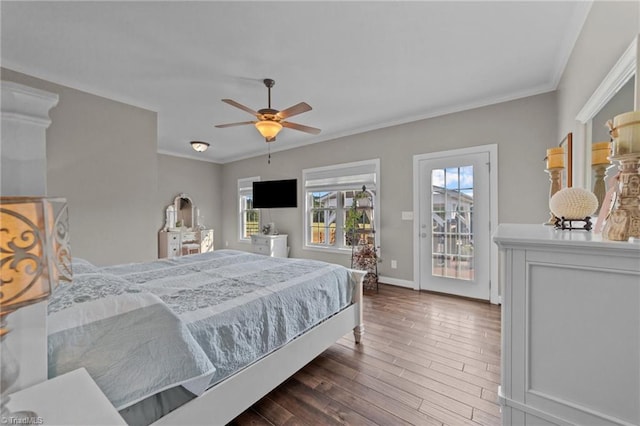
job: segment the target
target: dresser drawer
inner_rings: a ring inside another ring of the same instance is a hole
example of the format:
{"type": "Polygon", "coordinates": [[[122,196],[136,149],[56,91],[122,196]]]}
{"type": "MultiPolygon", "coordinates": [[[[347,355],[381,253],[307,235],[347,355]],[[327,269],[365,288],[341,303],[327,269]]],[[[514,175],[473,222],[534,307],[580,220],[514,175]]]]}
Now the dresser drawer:
{"type": "Polygon", "coordinates": [[[176,256],[180,254],[180,245],[179,241],[174,242],[170,242],[167,249],[169,257],[176,256]]]}
{"type": "Polygon", "coordinates": [[[196,233],[191,231],[187,231],[189,232],[183,232],[182,235],[182,241],[185,242],[190,242],[197,241],[196,233]]]}
{"type": "Polygon", "coordinates": [[[255,246],[260,246],[269,247],[271,242],[271,240],[270,239],[254,235],[251,236],[252,244],[255,246]]]}
{"type": "Polygon", "coordinates": [[[271,250],[268,244],[267,245],[261,244],[259,245],[253,245],[253,252],[259,254],[269,255],[271,254],[271,250]]]}

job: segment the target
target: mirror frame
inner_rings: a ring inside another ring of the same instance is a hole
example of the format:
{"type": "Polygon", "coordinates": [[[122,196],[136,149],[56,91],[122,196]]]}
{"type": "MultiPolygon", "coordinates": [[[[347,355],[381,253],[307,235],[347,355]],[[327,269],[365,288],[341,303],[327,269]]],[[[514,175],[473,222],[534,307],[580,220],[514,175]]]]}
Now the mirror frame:
{"type": "Polygon", "coordinates": [[[574,168],[574,186],[579,186],[591,190],[591,149],[592,129],[591,122],[593,118],[616,94],[632,77],[636,75],[634,93],[634,110],[638,110],[638,105],[640,101],[640,85],[636,76],[640,75],[638,59],[638,54],[640,34],[637,34],[627,49],[609,72],[577,115],[575,119],[579,122],[578,130],[581,136],[575,139],[582,142],[574,145],[579,149],[574,152],[575,161],[574,168]]]}

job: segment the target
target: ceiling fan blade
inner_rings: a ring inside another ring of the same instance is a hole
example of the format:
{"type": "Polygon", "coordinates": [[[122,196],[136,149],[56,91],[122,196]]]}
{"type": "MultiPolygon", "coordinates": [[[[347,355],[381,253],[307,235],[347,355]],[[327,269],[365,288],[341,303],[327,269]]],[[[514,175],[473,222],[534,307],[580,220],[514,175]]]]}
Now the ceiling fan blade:
{"type": "Polygon", "coordinates": [[[215,125],[216,128],[224,128],[236,126],[251,124],[253,124],[257,121],[247,121],[243,122],[238,122],[225,124],[215,125]]]}
{"type": "Polygon", "coordinates": [[[224,102],[235,107],[243,110],[257,117],[258,113],[250,108],[230,99],[222,99],[222,102],[224,102]]]}
{"type": "Polygon", "coordinates": [[[281,121],[280,124],[284,127],[312,134],[318,134],[322,131],[320,129],[308,126],[295,123],[281,121]]]}
{"type": "Polygon", "coordinates": [[[285,119],[292,116],[306,112],[311,110],[313,108],[305,102],[301,102],[297,104],[279,112],[277,114],[281,119],[285,119]]]}

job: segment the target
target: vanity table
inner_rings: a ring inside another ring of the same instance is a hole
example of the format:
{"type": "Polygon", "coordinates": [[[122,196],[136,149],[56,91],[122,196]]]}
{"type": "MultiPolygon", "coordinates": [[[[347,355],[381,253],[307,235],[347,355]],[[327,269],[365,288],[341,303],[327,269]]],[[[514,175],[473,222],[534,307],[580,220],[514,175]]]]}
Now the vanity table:
{"type": "Polygon", "coordinates": [[[191,231],[186,230],[164,231],[159,231],[159,258],[175,257],[188,254],[201,253],[214,251],[214,229],[203,229],[191,231]]]}
{"type": "Polygon", "coordinates": [[[563,231],[542,225],[500,224],[493,238],[500,250],[502,297],[502,370],[499,397],[502,407],[502,425],[555,425],[576,424],[619,425],[640,424],[640,243],[603,241],[599,235],[581,230],[563,231]]]}
{"type": "Polygon", "coordinates": [[[165,213],[166,216],[164,228],[158,233],[158,253],[160,258],[169,258],[183,255],[210,252],[214,250],[214,230],[204,226],[199,222],[201,221],[199,211],[187,194],[182,193],[175,197],[174,202],[166,208],[165,213]]]}

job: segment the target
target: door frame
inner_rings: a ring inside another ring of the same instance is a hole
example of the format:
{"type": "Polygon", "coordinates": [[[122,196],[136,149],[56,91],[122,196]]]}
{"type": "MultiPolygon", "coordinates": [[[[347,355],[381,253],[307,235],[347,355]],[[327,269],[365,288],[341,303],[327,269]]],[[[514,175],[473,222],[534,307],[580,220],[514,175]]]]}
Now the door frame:
{"type": "MultiPolygon", "coordinates": [[[[489,173],[490,197],[489,204],[490,238],[494,233],[498,224],[498,169],[497,165],[498,155],[498,144],[489,144],[465,148],[422,154],[413,155],[413,204],[414,218],[413,229],[414,233],[413,240],[413,273],[414,289],[419,290],[421,280],[420,261],[422,257],[420,239],[420,177],[419,162],[423,160],[430,160],[449,157],[482,153],[488,153],[490,164],[489,173]]],[[[494,304],[501,304],[501,298],[499,290],[498,263],[498,248],[493,242],[490,246],[490,268],[489,272],[490,282],[490,302],[494,304]]]]}

